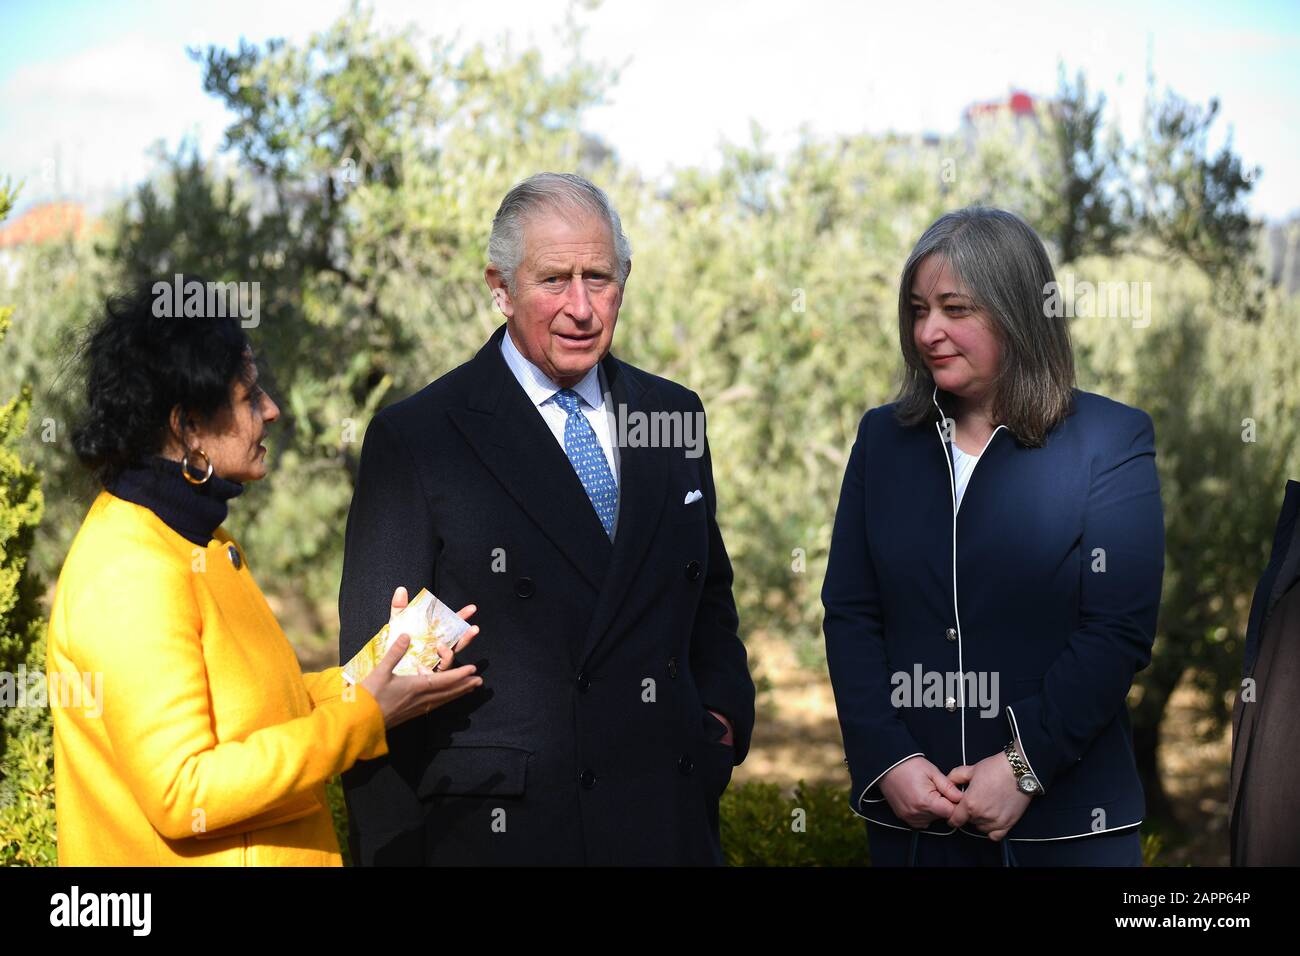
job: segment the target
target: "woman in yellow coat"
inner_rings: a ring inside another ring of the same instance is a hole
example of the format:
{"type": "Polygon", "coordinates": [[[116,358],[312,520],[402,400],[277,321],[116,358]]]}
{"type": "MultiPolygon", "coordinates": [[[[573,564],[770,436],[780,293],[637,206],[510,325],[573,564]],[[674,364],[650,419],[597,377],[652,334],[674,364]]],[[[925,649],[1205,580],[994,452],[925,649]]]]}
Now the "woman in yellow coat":
{"type": "MultiPolygon", "coordinates": [[[[240,546],[221,528],[229,500],[267,472],[264,433],[280,411],[259,385],[249,343],[236,318],[159,317],[152,288],[144,287],[129,298],[113,300],[86,343],[86,410],[73,438],[76,453],[104,484],[74,540],[57,584],[51,614],[47,660],[54,728],[58,848],[60,865],[341,865],[341,856],[326,798],[326,781],[358,761],[387,754],[386,729],[472,691],[483,682],[472,665],[399,677],[391,673],[408,643],[400,638],[379,667],[356,686],[345,684],[339,667],[305,675],[255,581],[240,546]]],[[[406,605],[405,589],[397,589],[392,609],[406,605]]]]}

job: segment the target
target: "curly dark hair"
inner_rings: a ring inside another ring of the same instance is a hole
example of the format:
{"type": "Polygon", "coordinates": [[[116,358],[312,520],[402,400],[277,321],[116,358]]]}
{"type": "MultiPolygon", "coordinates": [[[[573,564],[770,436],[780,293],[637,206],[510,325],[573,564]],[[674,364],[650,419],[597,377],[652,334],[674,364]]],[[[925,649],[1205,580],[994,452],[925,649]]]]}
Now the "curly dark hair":
{"type": "MultiPolygon", "coordinates": [[[[156,303],[155,286],[162,282],[171,287],[170,277],[144,282],[129,292],[109,297],[104,313],[92,323],[79,352],[85,384],[85,406],[71,435],[75,454],[103,485],[109,485],[124,469],[162,451],[170,432],[171,410],[179,405],[185,414],[206,421],[229,407],[235,380],[251,381],[253,367],[250,342],[237,316],[186,316],[156,315],[156,303]]],[[[187,282],[207,280],[190,275],[187,282]]]]}

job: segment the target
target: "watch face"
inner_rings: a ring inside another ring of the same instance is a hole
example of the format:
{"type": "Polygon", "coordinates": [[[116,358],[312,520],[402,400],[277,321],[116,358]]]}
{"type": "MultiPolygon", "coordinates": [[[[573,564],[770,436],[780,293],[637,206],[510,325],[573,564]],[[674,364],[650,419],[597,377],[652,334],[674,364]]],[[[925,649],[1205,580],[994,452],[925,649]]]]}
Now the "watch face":
{"type": "Polygon", "coordinates": [[[1032,777],[1026,776],[1019,779],[1018,784],[1019,788],[1023,793],[1030,794],[1038,793],[1039,788],[1037,783],[1032,777]]]}

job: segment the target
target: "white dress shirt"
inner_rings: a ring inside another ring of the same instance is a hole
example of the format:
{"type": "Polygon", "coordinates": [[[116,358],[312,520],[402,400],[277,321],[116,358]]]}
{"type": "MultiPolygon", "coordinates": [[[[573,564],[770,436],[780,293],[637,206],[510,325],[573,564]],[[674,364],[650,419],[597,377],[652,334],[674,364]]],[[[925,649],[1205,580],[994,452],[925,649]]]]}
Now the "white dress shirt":
{"type": "Polygon", "coordinates": [[[954,440],[951,444],[953,455],[955,496],[958,510],[972,472],[981,456],[966,453],[959,448],[954,440]]]}
{"type": "MultiPolygon", "coordinates": [[[[517,349],[508,330],[502,339],[501,350],[506,363],[550,429],[563,451],[567,412],[552,399],[562,389],[517,349]]],[[[613,443],[609,409],[613,404],[606,402],[607,387],[598,363],[572,389],[582,399],[581,410],[590,424],[605,455],[615,482],[619,484],[618,460],[613,443]]]]}

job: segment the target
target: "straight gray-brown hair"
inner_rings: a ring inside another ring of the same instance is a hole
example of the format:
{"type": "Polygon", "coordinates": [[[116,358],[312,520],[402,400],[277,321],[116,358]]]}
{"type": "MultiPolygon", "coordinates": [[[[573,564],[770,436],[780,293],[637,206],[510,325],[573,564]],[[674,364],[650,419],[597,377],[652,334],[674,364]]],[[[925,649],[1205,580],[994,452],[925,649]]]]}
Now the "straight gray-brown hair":
{"type": "MultiPolygon", "coordinates": [[[[895,414],[901,425],[915,425],[936,418],[934,379],[915,344],[912,288],[919,265],[930,255],[942,256],[977,308],[986,314],[1001,345],[1000,367],[993,383],[992,413],[994,424],[1005,424],[1023,445],[1042,446],[1050,429],[1070,413],[1076,377],[1067,319],[1045,305],[1056,287],[1053,267],[1041,240],[1025,220],[1006,210],[975,206],[944,214],[926,230],[914,247],[902,271],[899,293],[899,337],[905,366],[895,414]]],[[[949,415],[954,396],[940,389],[938,399],[949,415]]]]}
{"type": "Polygon", "coordinates": [[[516,271],[523,257],[523,232],[527,218],[543,209],[592,215],[608,223],[613,237],[618,282],[621,286],[629,275],[632,252],[630,243],[623,231],[620,217],[604,191],[585,178],[569,173],[540,172],[531,176],[512,187],[503,199],[494,217],[488,248],[488,258],[497,269],[510,292],[514,294],[516,271]]]}

